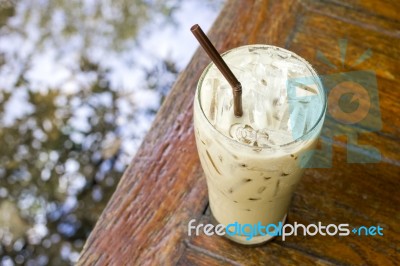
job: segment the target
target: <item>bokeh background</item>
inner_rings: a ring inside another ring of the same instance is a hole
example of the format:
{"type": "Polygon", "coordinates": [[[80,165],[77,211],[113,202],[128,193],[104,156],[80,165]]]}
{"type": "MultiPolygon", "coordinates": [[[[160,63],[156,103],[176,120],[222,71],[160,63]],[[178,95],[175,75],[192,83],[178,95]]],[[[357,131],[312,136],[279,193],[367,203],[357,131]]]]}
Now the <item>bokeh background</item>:
{"type": "Polygon", "coordinates": [[[204,30],[208,29],[222,7],[223,0],[196,1],[164,0],[0,0],[0,265],[70,265],[77,261],[80,251],[116,186],[123,172],[134,156],[156,113],[180,71],[185,67],[198,45],[189,30],[191,24],[199,23],[204,30]]]}

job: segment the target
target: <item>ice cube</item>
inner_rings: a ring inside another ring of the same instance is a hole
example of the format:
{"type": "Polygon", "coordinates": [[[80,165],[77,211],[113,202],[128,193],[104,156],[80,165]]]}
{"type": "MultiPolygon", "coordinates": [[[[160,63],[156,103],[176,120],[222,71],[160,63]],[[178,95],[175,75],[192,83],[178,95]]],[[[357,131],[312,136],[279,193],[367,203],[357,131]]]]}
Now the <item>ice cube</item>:
{"type": "Polygon", "coordinates": [[[269,140],[269,135],[267,130],[266,129],[262,129],[257,131],[257,146],[262,147],[270,146],[271,144],[269,140]]]}
{"type": "Polygon", "coordinates": [[[218,100],[217,93],[219,90],[219,80],[214,78],[214,79],[211,80],[212,94],[212,98],[210,102],[210,106],[209,115],[210,121],[214,126],[216,121],[216,116],[218,105],[218,100]]]}
{"type": "Polygon", "coordinates": [[[295,85],[295,92],[297,97],[308,96],[313,96],[318,94],[318,88],[316,84],[304,84],[296,82],[295,81],[294,87],[295,85]]]}
{"type": "Polygon", "coordinates": [[[276,146],[285,144],[290,142],[294,140],[289,131],[283,130],[272,130],[265,128],[263,129],[257,130],[257,139],[256,143],[258,147],[276,147],[276,146]]]}
{"type": "Polygon", "coordinates": [[[257,138],[257,136],[256,132],[250,125],[246,124],[245,125],[238,123],[232,125],[229,132],[231,137],[236,140],[242,143],[250,145],[253,145],[257,138]]]}
{"type": "Polygon", "coordinates": [[[276,56],[279,58],[283,59],[287,59],[291,57],[291,54],[287,52],[283,51],[276,50],[278,51],[275,51],[276,56]]]}
{"type": "Polygon", "coordinates": [[[305,133],[306,127],[307,117],[307,113],[303,105],[303,104],[297,102],[292,102],[290,108],[291,109],[289,121],[289,128],[291,129],[293,138],[296,139],[300,137],[305,133]]]}
{"type": "Polygon", "coordinates": [[[266,70],[265,66],[261,63],[257,63],[254,68],[254,73],[256,77],[257,80],[259,80],[263,79],[266,75],[266,70]]]}
{"type": "Polygon", "coordinates": [[[232,58],[229,67],[231,67],[231,69],[236,69],[242,71],[250,67],[249,65],[253,65],[260,61],[260,54],[257,52],[252,52],[244,57],[232,58]]]}
{"type": "Polygon", "coordinates": [[[276,129],[283,130],[287,131],[288,129],[288,122],[290,118],[290,114],[289,105],[287,104],[285,104],[281,109],[279,124],[276,128],[276,129]]]}

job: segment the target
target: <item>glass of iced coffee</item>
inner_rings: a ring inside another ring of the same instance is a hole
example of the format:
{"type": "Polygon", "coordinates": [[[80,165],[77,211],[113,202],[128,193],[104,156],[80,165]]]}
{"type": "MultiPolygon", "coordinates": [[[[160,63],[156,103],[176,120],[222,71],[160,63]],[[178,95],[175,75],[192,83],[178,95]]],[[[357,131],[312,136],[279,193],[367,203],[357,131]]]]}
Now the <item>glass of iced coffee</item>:
{"type": "MultiPolygon", "coordinates": [[[[233,105],[232,88],[213,63],[206,68],[198,83],[194,101],[194,123],[196,142],[201,163],[206,176],[211,212],[216,222],[225,225],[234,223],[243,224],[260,224],[264,225],[284,223],[293,193],[309,161],[322,127],[326,109],[326,96],[318,76],[310,64],[296,54],[282,48],[266,45],[250,45],[232,49],[221,56],[242,85],[242,97],[243,115],[237,118],[232,111],[233,105]]],[[[249,240],[243,235],[227,235],[230,239],[241,244],[257,244],[267,241],[274,236],[270,234],[259,234],[249,240]]]]}

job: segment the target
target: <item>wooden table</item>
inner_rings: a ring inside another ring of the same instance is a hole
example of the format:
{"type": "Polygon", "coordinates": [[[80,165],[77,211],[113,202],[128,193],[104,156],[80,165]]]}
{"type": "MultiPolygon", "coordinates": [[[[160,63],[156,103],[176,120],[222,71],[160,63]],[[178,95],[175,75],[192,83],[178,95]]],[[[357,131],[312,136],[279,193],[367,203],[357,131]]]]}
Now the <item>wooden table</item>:
{"type": "MultiPolygon", "coordinates": [[[[377,160],[376,155],[366,152],[355,145],[346,146],[346,135],[323,138],[319,146],[333,144],[333,155],[332,168],[318,169],[308,169],[295,193],[287,222],[335,224],[348,223],[353,227],[379,225],[383,228],[384,236],[303,236],[289,237],[283,242],[280,237],[262,246],[251,248],[234,244],[221,237],[204,235],[187,237],[187,225],[189,220],[209,222],[207,190],[204,174],[200,166],[194,139],[192,118],[193,98],[197,81],[209,59],[201,49],[196,52],[188,66],[181,74],[158,113],[153,125],[137,154],[121,179],[115,192],[86,243],[78,265],[284,265],[293,264],[348,265],[398,265],[400,258],[400,179],[400,157],[399,153],[400,111],[400,1],[284,0],[286,1],[228,1],[208,34],[220,52],[245,44],[262,43],[284,47],[295,52],[309,61],[320,74],[329,75],[340,72],[371,70],[376,74],[379,99],[381,129],[374,132],[362,131],[358,136],[358,143],[368,144],[379,150],[382,158],[379,163],[348,163],[346,158],[347,150],[368,159],[377,160]],[[341,38],[347,38],[347,56],[342,67],[338,42],[341,38]],[[370,47],[372,56],[360,64],[351,66],[370,47]],[[331,68],[316,54],[323,54],[337,69],[331,68]]],[[[338,128],[338,122],[328,115],[324,129],[338,128]]]]}

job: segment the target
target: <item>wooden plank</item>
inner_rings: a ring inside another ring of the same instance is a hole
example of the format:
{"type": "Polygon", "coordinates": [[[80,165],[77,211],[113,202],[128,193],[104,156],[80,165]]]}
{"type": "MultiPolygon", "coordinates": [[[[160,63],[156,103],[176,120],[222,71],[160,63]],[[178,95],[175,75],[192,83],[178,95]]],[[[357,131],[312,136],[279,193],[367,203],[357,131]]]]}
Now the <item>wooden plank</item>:
{"type": "MultiPolygon", "coordinates": [[[[307,258],[319,259],[323,263],[330,263],[342,265],[396,265],[400,258],[400,230],[398,226],[400,215],[396,206],[400,206],[400,198],[396,196],[400,185],[399,174],[399,167],[389,163],[373,164],[355,164],[347,168],[345,150],[339,147],[335,147],[333,169],[313,169],[307,170],[295,193],[288,217],[288,223],[316,224],[320,221],[323,225],[332,224],[348,223],[351,229],[361,226],[375,226],[380,225],[383,229],[384,236],[357,236],[351,235],[346,237],[317,235],[311,237],[302,235],[287,237],[284,242],[280,237],[265,245],[254,248],[236,248],[240,246],[220,237],[201,235],[192,239],[191,244],[200,250],[205,249],[216,257],[227,258],[239,264],[253,265],[271,259],[268,262],[286,265],[295,263],[303,265],[307,263],[307,258]],[[294,254],[285,254],[290,251],[294,254]]],[[[202,223],[211,222],[208,214],[202,218],[202,223]]]]}
{"type": "MultiPolygon", "coordinates": [[[[315,13],[335,19],[342,22],[366,29],[372,30],[386,35],[398,38],[400,33],[399,28],[400,21],[398,18],[393,20],[389,17],[385,17],[383,14],[379,14],[379,8],[371,8],[368,10],[363,9],[359,6],[355,5],[349,5],[348,1],[324,0],[308,0],[300,2],[304,5],[304,8],[315,13]]],[[[362,1],[372,3],[377,6],[382,6],[399,5],[394,1],[386,1],[386,3],[381,4],[375,1],[362,1]]],[[[335,29],[330,28],[326,34],[330,34],[330,31],[335,29]]],[[[326,25],[330,23],[322,22],[326,25]]],[[[396,10],[395,6],[392,10],[396,10]]]]}
{"type": "MultiPolygon", "coordinates": [[[[377,61],[379,67],[389,72],[385,73],[383,71],[381,76],[390,80],[396,80],[400,75],[397,70],[395,62],[399,60],[400,56],[399,50],[396,48],[400,46],[400,33],[395,36],[388,35],[383,32],[348,23],[344,21],[323,14],[311,12],[304,17],[303,24],[297,25],[298,29],[298,33],[302,34],[303,38],[297,42],[303,41],[305,36],[309,37],[308,44],[317,44],[310,47],[319,50],[330,57],[331,61],[337,66],[341,66],[338,41],[343,38],[348,40],[346,59],[346,67],[351,69],[349,65],[354,62],[368,49],[372,49],[373,54],[371,59],[365,61],[362,66],[356,66],[369,69],[373,68],[377,68],[377,61]],[[388,64],[382,65],[382,61],[388,64]],[[309,38],[313,35],[313,39],[309,38]]],[[[295,39],[293,43],[297,43],[295,39]]]]}
{"type": "Polygon", "coordinates": [[[205,249],[191,248],[189,248],[185,250],[185,251],[178,262],[177,261],[177,265],[184,266],[189,265],[196,266],[194,265],[201,266],[218,266],[233,265],[238,264],[235,262],[230,260],[223,257],[219,257],[209,253],[209,251],[205,249]]]}
{"type": "Polygon", "coordinates": [[[400,232],[398,225],[400,217],[397,207],[400,203],[400,199],[396,196],[400,186],[399,173],[399,167],[389,163],[371,164],[360,164],[346,165],[344,149],[335,148],[334,172],[330,169],[322,170],[311,170],[306,173],[295,194],[290,214],[290,220],[306,224],[313,223],[320,221],[325,224],[332,223],[349,223],[351,227],[368,226],[375,226],[379,225],[384,228],[384,236],[369,237],[365,236],[331,237],[327,238],[322,236],[289,238],[283,245],[290,247],[294,246],[298,249],[329,258],[341,259],[343,263],[353,264],[384,265],[394,265],[399,261],[400,232]]]}
{"type": "Polygon", "coordinates": [[[371,1],[353,0],[347,1],[331,0],[327,0],[330,2],[340,6],[352,9],[360,13],[368,15],[371,17],[371,15],[378,17],[382,17],[390,21],[399,21],[398,9],[400,11],[400,3],[397,1],[371,1]]]}
{"type": "Polygon", "coordinates": [[[194,249],[188,249],[182,256],[176,265],[188,265],[195,266],[193,265],[209,266],[238,265],[249,266],[272,265],[323,265],[325,266],[336,265],[336,263],[327,261],[313,256],[308,256],[304,253],[301,253],[295,250],[270,243],[270,245],[262,247],[252,247],[253,250],[249,253],[246,251],[248,248],[239,247],[233,244],[233,248],[222,239],[218,239],[213,237],[208,238],[200,238],[197,240],[203,244],[208,244],[207,248],[214,248],[209,245],[218,245],[218,248],[230,248],[231,253],[227,253],[227,257],[223,257],[212,253],[208,249],[204,249],[197,247],[194,249]],[[263,250],[267,250],[268,252],[263,252],[263,250]],[[257,253],[254,251],[261,251],[257,253]]]}

